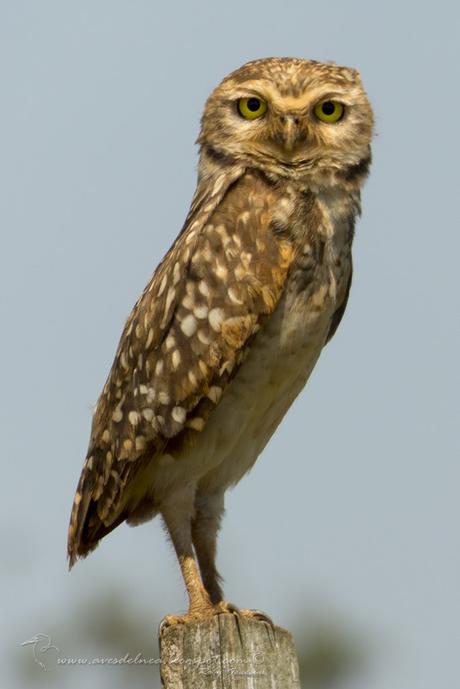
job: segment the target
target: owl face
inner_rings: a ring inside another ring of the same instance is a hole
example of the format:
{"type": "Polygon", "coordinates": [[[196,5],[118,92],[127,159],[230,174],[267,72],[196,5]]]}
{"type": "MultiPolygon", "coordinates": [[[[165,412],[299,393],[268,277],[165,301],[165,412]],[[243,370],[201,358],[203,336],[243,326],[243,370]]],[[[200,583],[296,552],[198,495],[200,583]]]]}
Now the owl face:
{"type": "Polygon", "coordinates": [[[223,154],[257,167],[282,170],[286,174],[344,171],[368,159],[373,123],[372,111],[357,71],[346,67],[292,58],[269,58],[248,63],[225,78],[208,99],[203,116],[199,143],[223,154]]]}

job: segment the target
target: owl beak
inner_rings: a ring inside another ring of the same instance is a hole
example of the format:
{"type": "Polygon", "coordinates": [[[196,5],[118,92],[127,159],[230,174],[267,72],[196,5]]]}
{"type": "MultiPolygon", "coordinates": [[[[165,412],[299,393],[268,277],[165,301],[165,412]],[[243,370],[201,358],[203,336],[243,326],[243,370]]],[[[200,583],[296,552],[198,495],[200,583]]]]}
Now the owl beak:
{"type": "Polygon", "coordinates": [[[286,119],[285,130],[286,134],[285,139],[285,145],[286,149],[290,152],[292,151],[295,145],[297,139],[298,129],[298,120],[292,116],[288,116],[286,119]]]}
{"type": "Polygon", "coordinates": [[[281,118],[280,127],[277,133],[277,140],[288,153],[292,153],[299,143],[303,142],[305,139],[305,133],[302,124],[302,120],[300,116],[296,114],[287,114],[281,118]]]}

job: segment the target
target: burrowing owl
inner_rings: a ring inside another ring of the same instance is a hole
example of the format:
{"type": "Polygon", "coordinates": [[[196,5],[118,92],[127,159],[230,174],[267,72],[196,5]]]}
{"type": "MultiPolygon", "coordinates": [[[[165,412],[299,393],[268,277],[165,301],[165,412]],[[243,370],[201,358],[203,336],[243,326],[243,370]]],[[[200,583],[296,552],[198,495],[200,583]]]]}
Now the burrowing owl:
{"type": "Polygon", "coordinates": [[[227,488],[237,483],[252,466],[309,377],[322,349],[335,332],[345,310],[352,274],[351,250],[355,220],[360,211],[360,188],[369,170],[373,115],[357,70],[289,57],[251,61],[225,78],[210,96],[205,106],[199,138],[200,156],[197,189],[182,231],[154,274],[127,320],[110,374],[95,410],[89,447],[74,501],[69,529],[68,552],[71,567],[78,556],[86,556],[106,534],[124,521],[134,525],[161,515],[177,554],[189,596],[189,611],[183,620],[227,610],[216,565],[216,542],[227,488]]]}

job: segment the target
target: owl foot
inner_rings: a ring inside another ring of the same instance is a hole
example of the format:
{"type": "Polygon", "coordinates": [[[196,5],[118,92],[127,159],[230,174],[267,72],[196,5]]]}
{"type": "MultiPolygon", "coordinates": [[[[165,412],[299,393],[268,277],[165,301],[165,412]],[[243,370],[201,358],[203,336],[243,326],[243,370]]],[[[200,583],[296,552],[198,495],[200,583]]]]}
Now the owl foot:
{"type": "Polygon", "coordinates": [[[164,631],[168,628],[175,625],[180,624],[186,624],[197,620],[193,616],[189,614],[184,615],[168,615],[163,618],[160,623],[159,628],[159,635],[161,636],[164,631]]]}
{"type": "Polygon", "coordinates": [[[160,623],[159,630],[160,635],[167,628],[179,624],[187,624],[201,621],[207,619],[224,612],[230,612],[230,610],[224,610],[219,608],[220,604],[214,605],[209,603],[191,610],[189,610],[185,615],[166,615],[160,623]]]}
{"type": "Polygon", "coordinates": [[[271,618],[267,615],[259,610],[243,609],[238,608],[235,604],[228,602],[222,601],[215,605],[207,607],[193,612],[189,612],[183,615],[168,615],[164,617],[159,626],[159,636],[161,636],[167,628],[179,624],[186,624],[198,622],[212,617],[216,615],[227,614],[232,614],[240,618],[247,618],[264,622],[274,630],[274,624],[271,618]]]}
{"type": "Polygon", "coordinates": [[[264,622],[274,629],[274,624],[271,618],[266,614],[258,610],[245,609],[241,609],[231,602],[222,601],[215,606],[217,614],[231,613],[239,617],[243,617],[264,622]]]}
{"type": "Polygon", "coordinates": [[[213,607],[209,607],[199,611],[193,612],[189,612],[183,615],[168,615],[163,618],[159,626],[159,635],[161,636],[167,628],[179,624],[188,624],[201,621],[211,617],[216,613],[213,607]]]}

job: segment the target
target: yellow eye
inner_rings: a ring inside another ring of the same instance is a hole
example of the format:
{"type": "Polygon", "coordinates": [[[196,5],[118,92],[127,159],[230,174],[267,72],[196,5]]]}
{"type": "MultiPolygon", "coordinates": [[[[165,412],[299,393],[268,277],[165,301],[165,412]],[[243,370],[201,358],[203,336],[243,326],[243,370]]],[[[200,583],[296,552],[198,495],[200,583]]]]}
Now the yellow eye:
{"type": "Polygon", "coordinates": [[[344,106],[340,102],[333,100],[325,100],[320,102],[314,107],[314,112],[317,118],[322,121],[326,123],[335,123],[339,121],[343,116],[344,112],[344,106]]]}
{"type": "Polygon", "coordinates": [[[259,118],[264,115],[267,109],[267,103],[264,101],[256,97],[251,97],[249,98],[240,98],[238,101],[238,109],[241,115],[246,119],[252,120],[259,118]]]}

